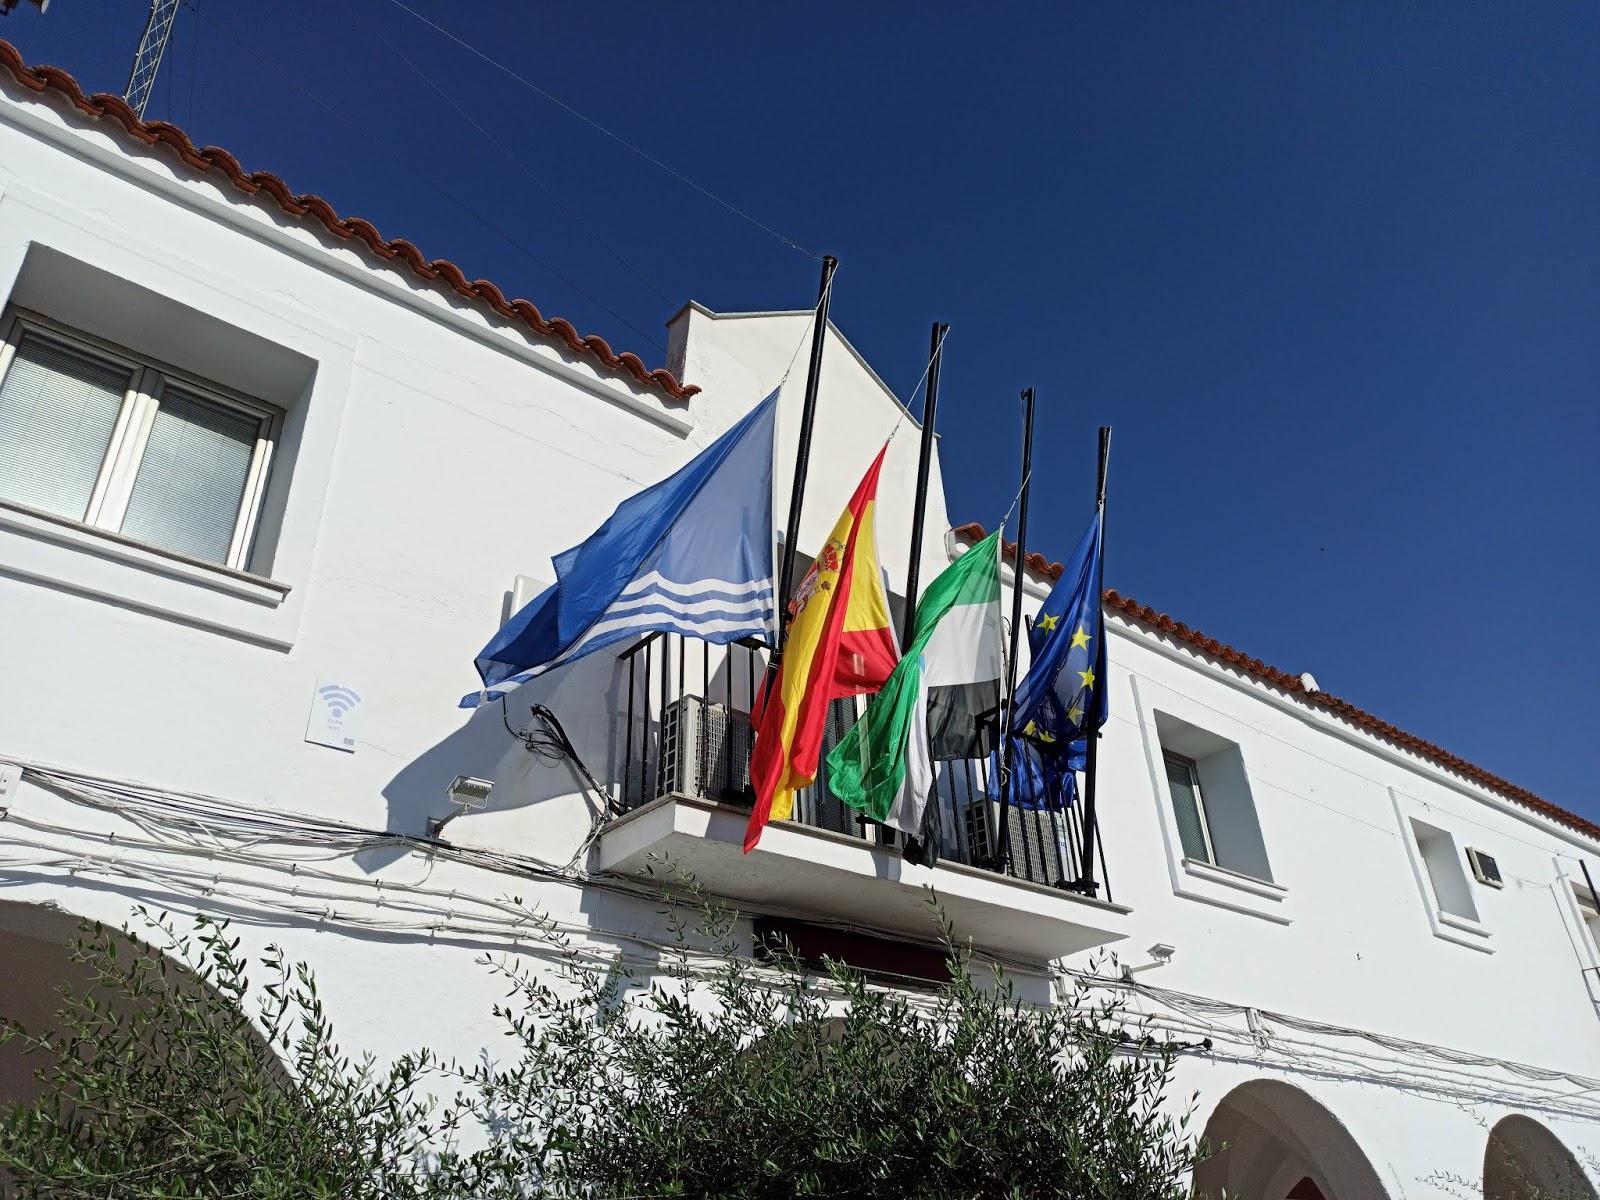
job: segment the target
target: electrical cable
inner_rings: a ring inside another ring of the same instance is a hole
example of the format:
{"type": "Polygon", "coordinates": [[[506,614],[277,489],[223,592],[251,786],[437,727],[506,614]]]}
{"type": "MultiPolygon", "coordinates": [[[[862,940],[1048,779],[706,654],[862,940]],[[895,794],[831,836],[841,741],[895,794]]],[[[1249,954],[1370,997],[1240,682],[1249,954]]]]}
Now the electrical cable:
{"type": "MultiPolygon", "coordinates": [[[[197,21],[191,30],[190,39],[191,51],[188,84],[188,94],[185,112],[185,125],[192,125],[194,117],[194,102],[197,72],[200,59],[199,50],[199,27],[197,21]]],[[[190,0],[188,7],[194,12],[198,13],[198,0],[190,0]]]]}
{"type": "Polygon", "coordinates": [[[444,28],[400,0],[389,0],[393,4],[489,65],[500,71],[551,103],[634,153],[687,186],[702,194],[785,245],[814,260],[822,257],[795,240],[768,226],[751,215],[622,137],[579,110],[444,28]]]}
{"type": "MultiPolygon", "coordinates": [[[[502,240],[505,244],[658,350],[665,352],[665,347],[660,340],[599,299],[557,267],[461,197],[438,178],[408,162],[407,171],[428,185],[447,201],[502,240]]],[[[295,79],[290,66],[256,42],[248,48],[252,60],[263,59],[273,63],[285,73],[279,78],[286,79],[317,105],[356,134],[361,142],[372,146],[393,145],[392,141],[357,123],[338,106],[328,102],[306,85],[295,79]]],[[[214,26],[231,38],[235,32],[223,24],[214,26]]],[[[396,151],[402,157],[408,151],[396,151]]]]}
{"type": "MultiPolygon", "coordinates": [[[[452,901],[471,899],[458,890],[429,889],[422,883],[401,883],[340,875],[305,866],[308,845],[329,850],[321,862],[379,848],[400,848],[427,856],[427,861],[443,860],[497,873],[515,875],[565,887],[602,890],[660,905],[664,886],[562,869],[542,860],[461,846],[440,840],[371,830],[294,813],[254,809],[204,794],[168,792],[148,785],[91,776],[46,764],[6,759],[24,767],[23,777],[69,799],[131,821],[149,834],[150,840],[142,844],[128,837],[32,821],[12,806],[8,823],[53,830],[67,836],[156,853],[219,857],[266,870],[352,886],[362,890],[402,888],[452,901]],[[268,851],[277,845],[294,854],[292,858],[274,857],[268,851]],[[230,843],[227,839],[242,836],[250,840],[230,843]]],[[[835,930],[882,937],[884,930],[777,905],[746,907],[747,915],[764,914],[793,917],[835,930]]],[[[1018,971],[1037,972],[1039,965],[992,952],[983,957],[1018,971]]],[[[627,939],[632,934],[583,926],[578,929],[627,939]]],[[[514,903],[507,911],[516,913],[521,925],[524,909],[514,903]]],[[[270,887],[264,881],[246,880],[251,886],[270,887]]],[[[114,866],[121,860],[114,856],[100,862],[114,866]]]]}
{"type": "MultiPolygon", "coordinates": [[[[662,952],[687,956],[713,973],[726,957],[642,937],[638,933],[554,920],[511,898],[495,899],[427,883],[432,867],[418,883],[354,877],[306,864],[305,845],[321,845],[340,857],[380,844],[419,848],[434,856],[496,871],[516,871],[570,886],[603,888],[660,903],[660,890],[613,880],[560,874],[524,859],[207,800],[190,794],[149,794],[136,785],[107,780],[93,786],[74,773],[27,765],[23,777],[68,797],[159,830],[148,839],[58,826],[10,808],[6,826],[40,835],[33,843],[45,857],[0,859],[9,871],[53,869],[161,886],[185,906],[203,898],[210,906],[290,915],[299,919],[418,936],[509,942],[518,954],[573,954],[596,965],[609,964],[622,944],[642,946],[646,955],[623,956],[644,970],[658,969],[662,952]],[[287,861],[268,852],[279,843],[296,856],[287,861]],[[160,833],[186,833],[180,844],[160,840],[160,833]],[[548,944],[550,933],[570,940],[560,950],[548,944]],[[97,853],[78,848],[86,839],[101,844],[97,853]],[[278,879],[265,879],[251,872],[271,871],[278,879]],[[229,829],[243,839],[227,845],[229,829]],[[77,845],[57,845],[64,836],[77,845]]],[[[1086,986],[1124,989],[1169,1011],[1136,1014],[1138,1024],[1171,1030],[1180,1043],[1128,1038],[1129,1053],[1164,1048],[1265,1068],[1317,1073],[1336,1078],[1372,1081],[1452,1100],[1532,1106],[1600,1120],[1599,1081],[1561,1072],[1076,971],[1086,986]],[[1284,1029],[1370,1043],[1372,1051],[1308,1041],[1284,1029]],[[1515,1075],[1520,1084],[1488,1079],[1472,1067],[1515,1075]],[[1578,1093],[1555,1091],[1547,1085],[1562,1082],[1577,1086],[1578,1093]],[[1229,1017],[1246,1019],[1244,1030],[1222,1022],[1229,1017]],[[1424,1061],[1397,1061],[1396,1054],[1424,1061]]],[[[872,933],[846,922],[817,922],[872,933]]]]}
{"type": "Polygon", "coordinates": [[[1590,1094],[1600,1087],[1600,1081],[1556,1070],[1282,1014],[1086,972],[1068,972],[1087,986],[1127,991],[1172,1010],[1165,1014],[1146,1014],[1148,1019],[1178,1030],[1198,1033],[1246,1048],[1237,1061],[1263,1066],[1277,1056],[1290,1068],[1337,1071],[1344,1076],[1430,1092],[1457,1099],[1536,1105],[1600,1121],[1600,1106],[1590,1094]],[[1390,1051],[1386,1054],[1298,1038],[1273,1027],[1282,1025],[1332,1039],[1361,1039],[1390,1051]],[[1512,1083],[1485,1078],[1480,1069],[1498,1070],[1526,1082],[1512,1083]],[[1219,1022],[1224,1016],[1244,1017],[1248,1027],[1243,1031],[1219,1022]],[[1577,1092],[1558,1091],[1546,1085],[1557,1081],[1577,1085],[1577,1092]],[[1397,1055],[1423,1061],[1404,1062],[1397,1055]]]}
{"type": "Polygon", "coordinates": [[[674,304],[674,297],[617,251],[593,223],[578,210],[561,199],[536,171],[497,138],[446,90],[360,13],[356,12],[355,17],[419,78],[538,188],[554,204],[574,222],[589,232],[603,249],[641,283],[667,304],[674,304]]]}

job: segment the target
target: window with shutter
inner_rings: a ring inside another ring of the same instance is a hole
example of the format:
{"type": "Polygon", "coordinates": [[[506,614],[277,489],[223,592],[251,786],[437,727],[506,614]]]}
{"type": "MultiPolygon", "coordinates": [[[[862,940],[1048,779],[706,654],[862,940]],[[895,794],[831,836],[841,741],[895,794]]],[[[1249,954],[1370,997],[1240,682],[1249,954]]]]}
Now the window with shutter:
{"type": "Polygon", "coordinates": [[[126,535],[209,561],[227,562],[232,548],[260,429],[260,420],[169,386],[163,390],[140,461],[121,530],[126,535]]]}
{"type": "Polygon", "coordinates": [[[30,330],[18,337],[0,385],[0,497],[78,521],[87,517],[119,416],[127,402],[134,373],[130,367],[99,358],[30,330]]]}
{"type": "Polygon", "coordinates": [[[241,570],[246,569],[278,414],[264,405],[23,312],[11,313],[0,349],[0,501],[27,506],[187,557],[241,570]]]}
{"type": "Polygon", "coordinates": [[[1208,863],[1214,862],[1199,784],[1198,773],[1192,760],[1171,752],[1164,752],[1167,779],[1174,809],[1175,817],[1185,857],[1208,863]]]}

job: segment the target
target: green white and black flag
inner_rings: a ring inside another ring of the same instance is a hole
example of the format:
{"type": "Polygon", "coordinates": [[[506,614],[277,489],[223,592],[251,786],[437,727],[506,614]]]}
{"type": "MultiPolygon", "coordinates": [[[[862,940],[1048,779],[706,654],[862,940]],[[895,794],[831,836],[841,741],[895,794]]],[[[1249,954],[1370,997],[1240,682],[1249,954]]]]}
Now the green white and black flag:
{"type": "Polygon", "coordinates": [[[912,643],[862,719],[828,756],[830,789],[847,804],[910,835],[918,836],[935,777],[935,761],[984,757],[992,747],[992,732],[1000,700],[1002,669],[999,557],[999,531],[973,547],[930,584],[918,606],[912,643]]]}

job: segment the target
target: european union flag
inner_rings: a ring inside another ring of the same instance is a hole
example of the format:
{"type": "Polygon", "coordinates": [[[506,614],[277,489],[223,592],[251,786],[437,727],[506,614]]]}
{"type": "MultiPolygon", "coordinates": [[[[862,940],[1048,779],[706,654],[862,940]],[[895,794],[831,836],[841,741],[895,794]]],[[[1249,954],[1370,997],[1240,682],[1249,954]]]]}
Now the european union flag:
{"type": "MultiPolygon", "coordinates": [[[[1076,799],[1076,780],[1073,772],[1082,769],[1081,753],[1066,755],[1042,751],[1038,743],[1017,736],[1011,740],[1011,803],[1024,810],[1065,811],[1076,799]]],[[[995,802],[1004,803],[997,752],[990,752],[988,773],[990,793],[995,802]]]]}
{"type": "Polygon", "coordinates": [[[1027,675],[1017,687],[1012,727],[1046,754],[1070,751],[1073,770],[1080,766],[1085,734],[1102,726],[1106,718],[1105,650],[1102,606],[1100,600],[1100,524],[1097,513],[1084,534],[1072,558],[1032,624],[1029,639],[1032,661],[1027,675]]]}

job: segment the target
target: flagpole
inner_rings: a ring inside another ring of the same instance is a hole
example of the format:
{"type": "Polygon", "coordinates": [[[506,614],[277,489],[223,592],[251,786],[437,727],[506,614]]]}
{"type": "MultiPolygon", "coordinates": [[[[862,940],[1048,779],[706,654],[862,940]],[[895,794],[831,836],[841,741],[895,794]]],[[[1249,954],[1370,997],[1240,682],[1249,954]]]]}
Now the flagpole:
{"type": "Polygon", "coordinates": [[[1011,738],[1012,732],[1011,715],[1014,706],[1018,669],[1018,657],[1026,567],[1026,542],[1031,482],[1031,462],[1036,389],[1030,387],[1021,394],[1024,404],[1024,427],[1018,521],[1006,699],[999,756],[1001,780],[1001,809],[996,846],[992,858],[997,870],[1004,872],[1009,856],[1009,830],[1012,788],[1011,738]]]}
{"type": "MultiPolygon", "coordinates": [[[[1107,688],[1105,623],[1103,609],[1105,536],[1105,508],[1108,466],[1112,431],[1108,425],[1099,428],[1096,505],[1097,519],[1097,547],[1093,602],[1097,607],[1099,634],[1096,647],[1096,684],[1103,689],[1107,688]]],[[[1073,889],[1091,897],[1097,895],[1098,885],[1095,879],[1096,801],[1099,727],[1090,728],[1086,741],[1081,877],[1073,889]]],[[[1093,727],[1095,714],[1099,711],[1102,692],[1090,700],[1089,723],[1093,727]]]]}
{"type": "Polygon", "coordinates": [[[828,326],[832,278],[839,262],[833,255],[825,255],[823,259],[818,302],[815,313],[808,372],[791,494],[778,596],[778,642],[769,660],[769,676],[781,660],[788,633],[785,611],[792,591],[793,575],[811,447],[824,346],[828,326]]]}
{"type": "MultiPolygon", "coordinates": [[[[902,633],[902,650],[908,649],[913,639],[920,587],[920,562],[924,532],[926,499],[934,444],[942,345],[950,326],[936,321],[932,325],[913,513],[909,558],[904,595],[905,603],[902,633]]],[[[933,865],[923,846],[937,841],[934,801],[925,808],[921,836],[907,840],[904,852],[911,861],[933,865]]],[[[894,830],[879,827],[880,842],[887,845],[894,842],[894,830]]]]}
{"type": "Polygon", "coordinates": [[[913,635],[920,582],[920,561],[925,521],[925,508],[935,436],[942,344],[950,325],[933,322],[931,335],[930,364],[927,376],[911,535],[910,554],[905,587],[905,610],[902,634],[902,649],[909,648],[913,635]]]}

